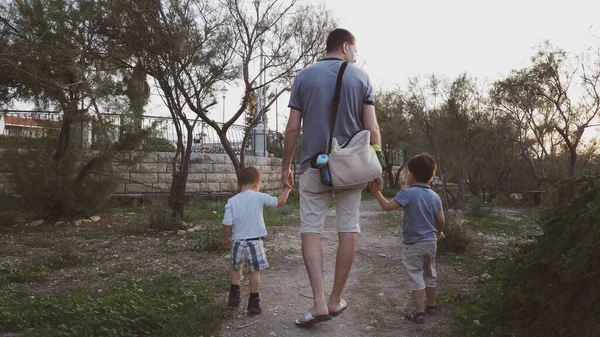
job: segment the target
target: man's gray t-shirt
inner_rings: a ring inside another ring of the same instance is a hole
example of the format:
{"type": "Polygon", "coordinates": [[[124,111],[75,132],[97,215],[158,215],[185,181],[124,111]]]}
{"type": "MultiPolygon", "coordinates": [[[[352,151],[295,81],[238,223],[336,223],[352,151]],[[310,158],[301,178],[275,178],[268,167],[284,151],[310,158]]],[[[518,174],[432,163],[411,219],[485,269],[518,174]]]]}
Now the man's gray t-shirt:
{"type": "Polygon", "coordinates": [[[230,198],[226,204],[223,221],[223,225],[232,226],[232,241],[261,237],[265,237],[267,234],[263,216],[263,206],[277,207],[278,203],[278,198],[271,196],[267,194],[250,190],[246,190],[230,198]]]}
{"type": "Polygon", "coordinates": [[[393,199],[401,204],[404,209],[403,224],[402,228],[403,242],[409,244],[426,241],[435,241],[437,231],[435,227],[437,215],[442,209],[442,203],[439,195],[435,192],[426,184],[414,184],[408,188],[401,190],[393,199]]]}
{"type": "MultiPolygon", "coordinates": [[[[325,58],[305,68],[298,73],[292,88],[289,107],[301,112],[303,124],[302,130],[303,134],[300,173],[310,168],[311,159],[316,155],[325,151],[329,140],[330,125],[335,87],[338,73],[343,60],[336,58],[325,58]]],[[[363,103],[374,104],[373,91],[368,75],[364,71],[352,64],[348,64],[343,77],[340,100],[334,132],[334,136],[341,145],[358,132],[364,129],[362,121],[362,109],[363,103]]]]}

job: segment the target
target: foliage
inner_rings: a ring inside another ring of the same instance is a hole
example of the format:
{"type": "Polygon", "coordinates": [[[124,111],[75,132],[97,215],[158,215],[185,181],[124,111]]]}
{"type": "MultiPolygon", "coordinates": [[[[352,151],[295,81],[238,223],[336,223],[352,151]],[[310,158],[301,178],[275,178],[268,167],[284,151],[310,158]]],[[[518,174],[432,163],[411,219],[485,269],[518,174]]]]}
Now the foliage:
{"type": "Polygon", "coordinates": [[[596,277],[600,271],[600,225],[600,176],[583,176],[562,181],[553,192],[549,202],[546,206],[541,220],[544,233],[535,243],[525,246],[513,266],[507,267],[505,274],[509,275],[496,284],[499,288],[499,294],[482,322],[484,326],[479,329],[483,335],[487,336],[495,330],[500,330],[504,334],[510,334],[532,336],[577,336],[586,337],[597,336],[600,332],[600,324],[597,315],[600,304],[600,287],[596,277]]]}
{"type": "Polygon", "coordinates": [[[453,253],[457,253],[461,254],[469,251],[472,241],[471,233],[467,227],[464,220],[455,215],[448,215],[446,218],[446,222],[443,231],[446,237],[438,242],[438,250],[440,254],[453,253]]]}
{"type": "Polygon", "coordinates": [[[33,336],[183,336],[212,335],[218,332],[220,321],[227,317],[227,313],[213,298],[213,294],[224,288],[226,280],[225,275],[204,282],[186,281],[178,277],[166,274],[162,274],[154,280],[130,280],[123,286],[100,293],[93,294],[80,290],[58,295],[29,296],[25,294],[0,294],[0,331],[19,332],[24,331],[33,336]]]}
{"type": "Polygon", "coordinates": [[[42,147],[47,144],[48,139],[45,137],[40,138],[23,136],[5,135],[0,135],[0,149],[21,149],[38,148],[42,147]]]}
{"type": "Polygon", "coordinates": [[[89,261],[88,256],[77,251],[70,245],[66,244],[62,244],[54,247],[50,253],[45,253],[33,254],[19,264],[13,264],[7,263],[0,265],[0,284],[7,282],[13,283],[39,281],[49,279],[53,271],[85,264],[89,261]]]}
{"type": "Polygon", "coordinates": [[[14,189],[16,194],[20,195],[25,206],[41,218],[48,220],[55,220],[62,217],[67,218],[72,218],[91,215],[101,209],[108,200],[107,196],[114,190],[118,182],[116,177],[99,173],[93,174],[83,184],[81,189],[75,190],[73,187],[82,167],[82,156],[73,152],[69,152],[57,167],[52,157],[52,153],[47,149],[41,148],[39,149],[17,150],[7,150],[1,155],[4,166],[9,175],[9,180],[15,184],[14,189]]]}
{"type": "Polygon", "coordinates": [[[486,206],[481,199],[477,197],[473,197],[468,201],[467,210],[466,214],[472,216],[482,218],[487,216],[491,213],[492,209],[490,206],[486,206]]]}

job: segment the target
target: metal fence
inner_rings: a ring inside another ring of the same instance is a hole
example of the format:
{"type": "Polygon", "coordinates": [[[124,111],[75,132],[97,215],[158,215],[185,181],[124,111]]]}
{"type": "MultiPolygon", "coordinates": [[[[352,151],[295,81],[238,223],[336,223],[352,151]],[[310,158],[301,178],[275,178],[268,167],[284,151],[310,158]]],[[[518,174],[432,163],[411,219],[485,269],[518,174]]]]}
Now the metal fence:
{"type": "MultiPolygon", "coordinates": [[[[60,130],[61,113],[50,111],[28,111],[6,110],[0,112],[0,135],[40,138],[47,135],[52,130],[60,130]]],[[[109,142],[116,142],[119,138],[124,125],[131,122],[131,117],[117,114],[100,114],[100,118],[95,115],[91,115],[90,127],[85,138],[92,146],[107,136],[109,142]]],[[[193,142],[192,151],[206,153],[226,153],[215,129],[200,120],[195,125],[192,132],[193,142]]],[[[141,123],[141,128],[154,128],[153,138],[162,139],[175,147],[177,143],[177,129],[175,123],[170,117],[154,116],[143,116],[141,123]]],[[[248,126],[242,125],[231,125],[227,131],[226,136],[235,152],[240,154],[242,142],[248,126]]],[[[271,149],[282,149],[282,135],[273,131],[268,131],[268,139],[271,149]]],[[[246,153],[252,153],[252,136],[246,144],[246,153]]],[[[187,134],[184,130],[183,141],[187,143],[187,134]]],[[[185,130],[183,121],[180,126],[185,130]]],[[[216,123],[221,127],[223,123],[216,123]]]]}

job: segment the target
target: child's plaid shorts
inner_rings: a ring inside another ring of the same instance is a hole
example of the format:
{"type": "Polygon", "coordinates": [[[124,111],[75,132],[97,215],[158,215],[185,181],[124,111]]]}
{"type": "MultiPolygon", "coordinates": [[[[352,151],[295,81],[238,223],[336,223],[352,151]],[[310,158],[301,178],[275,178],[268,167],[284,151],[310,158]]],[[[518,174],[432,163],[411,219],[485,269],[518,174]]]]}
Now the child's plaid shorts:
{"type": "Polygon", "coordinates": [[[249,267],[250,271],[261,271],[269,266],[266,256],[262,240],[258,239],[256,240],[234,241],[232,247],[232,261],[233,269],[237,270],[240,268],[241,264],[245,262],[249,267]]]}

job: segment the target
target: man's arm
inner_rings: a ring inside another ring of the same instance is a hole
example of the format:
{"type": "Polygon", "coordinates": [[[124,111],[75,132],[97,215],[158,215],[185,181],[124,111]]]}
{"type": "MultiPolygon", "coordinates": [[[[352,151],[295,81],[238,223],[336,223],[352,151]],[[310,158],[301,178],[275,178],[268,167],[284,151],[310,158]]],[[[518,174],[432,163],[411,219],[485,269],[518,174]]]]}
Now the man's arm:
{"type": "Polygon", "coordinates": [[[377,119],[374,105],[370,104],[363,103],[362,117],[363,127],[371,132],[370,137],[370,145],[377,145],[381,146],[381,134],[377,119]]]}
{"type": "Polygon", "coordinates": [[[295,109],[291,108],[285,133],[282,169],[282,183],[289,188],[293,188],[293,175],[291,175],[291,163],[294,152],[300,131],[301,121],[302,116],[301,112],[295,109]]]}

